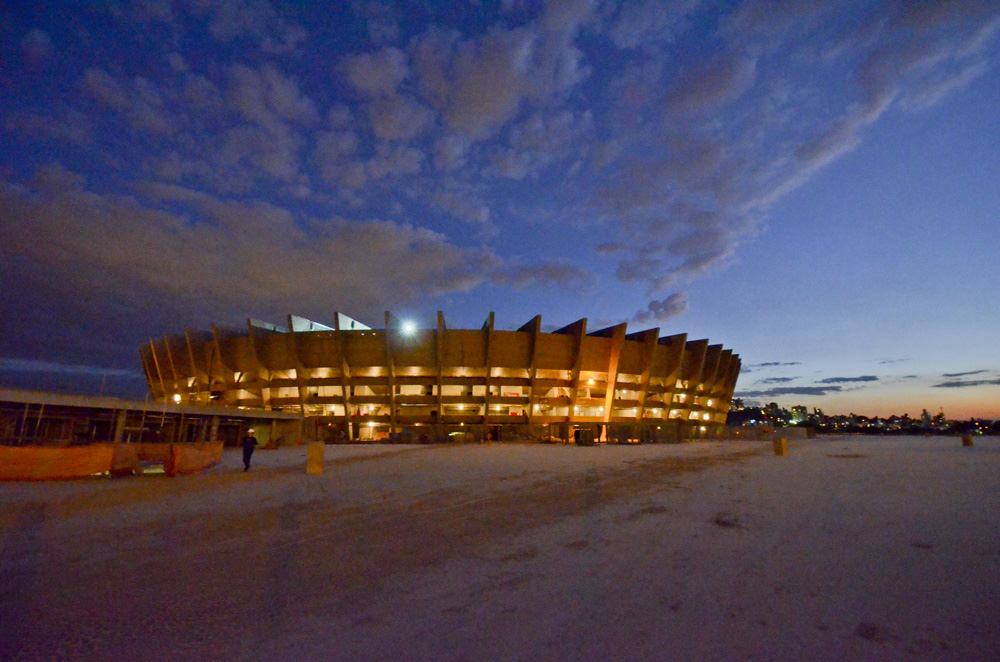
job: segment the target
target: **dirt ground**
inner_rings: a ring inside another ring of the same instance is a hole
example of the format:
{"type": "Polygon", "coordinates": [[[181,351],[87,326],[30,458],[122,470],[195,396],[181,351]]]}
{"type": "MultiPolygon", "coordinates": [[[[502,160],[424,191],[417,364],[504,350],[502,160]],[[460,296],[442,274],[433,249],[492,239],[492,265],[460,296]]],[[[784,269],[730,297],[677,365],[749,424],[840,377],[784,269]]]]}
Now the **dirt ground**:
{"type": "Polygon", "coordinates": [[[327,447],[323,475],[305,475],[305,447],[256,452],[252,471],[243,474],[239,450],[227,451],[221,464],[199,475],[0,484],[0,660],[137,660],[689,660],[1000,659],[1000,440],[979,438],[971,449],[952,438],[833,437],[791,443],[788,457],[774,457],[769,442],[703,442],[674,445],[576,447],[551,445],[369,446],[327,447]]]}

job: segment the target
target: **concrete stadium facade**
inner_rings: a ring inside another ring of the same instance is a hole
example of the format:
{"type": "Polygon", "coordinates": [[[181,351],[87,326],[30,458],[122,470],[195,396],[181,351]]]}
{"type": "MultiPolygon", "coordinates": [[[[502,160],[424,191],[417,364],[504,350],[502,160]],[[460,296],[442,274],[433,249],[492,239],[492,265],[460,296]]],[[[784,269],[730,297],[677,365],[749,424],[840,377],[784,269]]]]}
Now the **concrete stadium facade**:
{"type": "Polygon", "coordinates": [[[438,441],[459,436],[467,439],[640,442],[718,436],[722,432],[741,364],[738,354],[706,340],[687,340],[686,333],[659,337],[659,328],[628,333],[626,323],[590,332],[585,318],[552,332],[541,332],[541,315],[514,331],[496,330],[492,312],[481,329],[449,329],[439,311],[436,328],[417,329],[386,313],[384,329],[372,329],[338,312],[331,327],[289,314],[286,327],[250,319],[244,330],[212,326],[211,331],[187,331],[152,340],[139,350],[151,394],[155,401],[236,407],[300,413],[308,422],[306,436],[326,441],[438,441]]]}

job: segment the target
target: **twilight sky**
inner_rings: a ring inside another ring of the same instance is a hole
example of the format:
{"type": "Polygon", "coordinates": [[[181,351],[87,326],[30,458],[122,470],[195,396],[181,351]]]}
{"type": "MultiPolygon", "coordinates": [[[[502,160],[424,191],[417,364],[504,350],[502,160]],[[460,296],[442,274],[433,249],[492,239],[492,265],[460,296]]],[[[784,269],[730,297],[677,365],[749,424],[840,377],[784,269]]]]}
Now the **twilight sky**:
{"type": "Polygon", "coordinates": [[[809,0],[732,2],[567,0],[533,1],[271,3],[264,0],[122,0],[90,3],[7,3],[0,16],[0,383],[5,385],[143,394],[138,345],[153,336],[256,318],[282,323],[287,312],[329,323],[335,309],[378,327],[385,309],[429,327],[442,309],[450,327],[477,327],[494,310],[498,328],[516,328],[539,312],[550,330],[586,316],[591,329],[627,321],[632,332],[651,327],[725,344],[744,360],[737,397],[871,415],[942,410],[951,418],[1000,416],[1000,7],[995,1],[813,2],[809,0]]]}

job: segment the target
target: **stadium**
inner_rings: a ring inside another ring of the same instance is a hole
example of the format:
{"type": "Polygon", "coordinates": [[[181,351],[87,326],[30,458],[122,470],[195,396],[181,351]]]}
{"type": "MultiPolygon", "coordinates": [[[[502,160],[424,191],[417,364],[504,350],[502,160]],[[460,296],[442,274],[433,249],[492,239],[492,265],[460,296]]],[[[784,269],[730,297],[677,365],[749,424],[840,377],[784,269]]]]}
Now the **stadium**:
{"type": "Polygon", "coordinates": [[[249,318],[244,329],[212,325],[211,331],[188,330],[151,341],[139,349],[152,398],[162,403],[223,406],[301,414],[306,422],[304,435],[325,442],[488,440],[530,440],[627,443],[670,442],[721,435],[741,365],[738,355],[705,339],[688,341],[685,333],[660,337],[658,328],[628,333],[626,323],[589,332],[585,318],[551,332],[542,332],[540,315],[515,330],[497,330],[491,312],[481,329],[449,329],[439,311],[436,328],[418,328],[386,312],[384,329],[374,329],[338,312],[331,327],[289,314],[285,327],[249,318]]]}

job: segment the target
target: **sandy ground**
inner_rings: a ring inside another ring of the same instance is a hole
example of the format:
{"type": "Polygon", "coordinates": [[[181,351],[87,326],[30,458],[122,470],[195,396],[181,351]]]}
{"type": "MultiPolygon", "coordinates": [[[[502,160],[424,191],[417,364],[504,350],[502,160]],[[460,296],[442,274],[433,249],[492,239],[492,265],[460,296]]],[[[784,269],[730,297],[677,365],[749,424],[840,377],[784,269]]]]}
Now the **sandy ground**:
{"type": "Polygon", "coordinates": [[[227,451],[221,464],[199,475],[173,478],[161,476],[0,485],[0,660],[164,660],[1000,660],[1000,439],[977,438],[974,448],[963,448],[957,438],[834,437],[790,443],[790,456],[774,457],[769,443],[742,441],[620,447],[513,445],[327,447],[324,474],[305,475],[305,447],[255,453],[253,470],[244,474],[238,450],[227,451]]]}

